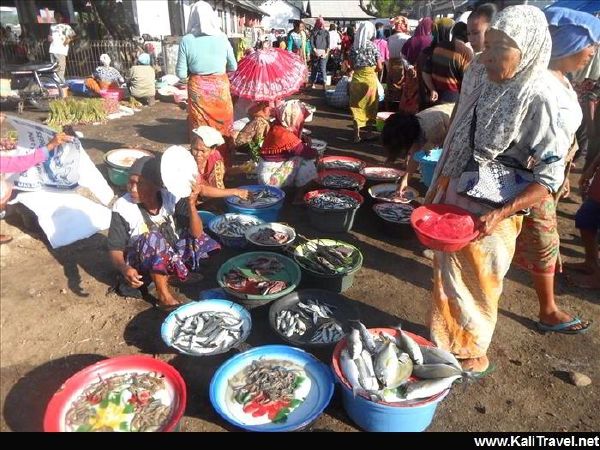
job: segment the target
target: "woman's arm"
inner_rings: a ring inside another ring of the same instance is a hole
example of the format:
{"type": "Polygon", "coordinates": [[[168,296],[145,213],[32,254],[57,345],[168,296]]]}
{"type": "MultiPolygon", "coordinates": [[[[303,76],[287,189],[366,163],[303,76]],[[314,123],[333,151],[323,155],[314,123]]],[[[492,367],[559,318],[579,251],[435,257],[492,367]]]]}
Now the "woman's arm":
{"type": "Polygon", "coordinates": [[[56,147],[65,143],[73,141],[73,137],[69,136],[64,133],[57,133],[45,147],[38,148],[31,154],[19,156],[3,156],[0,152],[0,173],[19,173],[29,169],[30,168],[47,160],[56,147]]]}
{"type": "Polygon", "coordinates": [[[422,74],[423,80],[427,88],[430,92],[430,97],[429,97],[431,102],[435,102],[438,100],[439,96],[434,86],[431,74],[423,71],[422,74]]]}
{"type": "Polygon", "coordinates": [[[176,66],[176,76],[182,80],[188,78],[188,68],[186,48],[184,39],[182,39],[179,46],[178,58],[176,66]]]}
{"type": "Polygon", "coordinates": [[[228,39],[226,43],[227,49],[227,58],[226,71],[228,72],[232,72],[237,70],[237,62],[233,48],[229,42],[228,39]]]}
{"type": "Polygon", "coordinates": [[[250,194],[249,190],[233,188],[229,189],[221,189],[214,187],[206,185],[201,185],[199,196],[206,198],[223,198],[231,196],[236,196],[246,200],[249,198],[250,194]]]}
{"type": "Polygon", "coordinates": [[[197,239],[203,235],[203,227],[202,222],[197,210],[196,205],[201,188],[200,183],[196,183],[193,188],[191,193],[187,200],[187,210],[189,217],[189,224],[188,229],[190,233],[193,237],[197,239]]]}

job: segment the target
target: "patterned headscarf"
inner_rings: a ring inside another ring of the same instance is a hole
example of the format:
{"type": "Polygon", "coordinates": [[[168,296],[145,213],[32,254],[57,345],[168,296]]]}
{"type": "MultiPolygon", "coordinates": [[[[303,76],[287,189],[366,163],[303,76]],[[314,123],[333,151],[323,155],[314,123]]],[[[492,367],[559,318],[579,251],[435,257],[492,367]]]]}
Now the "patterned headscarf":
{"type": "Polygon", "coordinates": [[[397,16],[397,17],[390,19],[390,25],[394,28],[395,32],[408,33],[409,29],[409,24],[408,19],[404,16],[397,16]]]}
{"type": "MultiPolygon", "coordinates": [[[[490,28],[503,32],[515,42],[521,52],[521,59],[513,78],[501,83],[490,82],[486,75],[475,104],[477,113],[474,156],[477,161],[481,163],[492,160],[507,149],[517,136],[519,132],[533,96],[539,92],[542,85],[541,77],[545,74],[550,58],[551,40],[544,14],[539,8],[529,5],[520,5],[507,8],[498,13],[490,28]]],[[[457,177],[462,173],[469,159],[470,145],[470,131],[473,114],[467,113],[464,120],[455,119],[444,146],[448,152],[447,162],[443,166],[442,175],[457,177]]]]}
{"type": "Polygon", "coordinates": [[[221,22],[217,14],[211,6],[206,1],[200,0],[193,5],[190,12],[187,30],[187,33],[196,36],[211,36],[224,34],[221,28],[221,22]]]}
{"type": "Polygon", "coordinates": [[[372,22],[364,21],[359,23],[358,27],[355,34],[353,44],[353,49],[358,50],[366,47],[366,43],[374,39],[376,32],[375,26],[372,22]]]}
{"type": "Polygon", "coordinates": [[[288,100],[277,107],[275,111],[275,117],[277,122],[298,136],[301,136],[302,131],[305,120],[310,114],[304,103],[298,100],[288,100]]]}
{"type": "Polygon", "coordinates": [[[110,66],[111,60],[111,59],[108,54],[102,54],[99,59],[103,66],[108,67],[110,66]]]}

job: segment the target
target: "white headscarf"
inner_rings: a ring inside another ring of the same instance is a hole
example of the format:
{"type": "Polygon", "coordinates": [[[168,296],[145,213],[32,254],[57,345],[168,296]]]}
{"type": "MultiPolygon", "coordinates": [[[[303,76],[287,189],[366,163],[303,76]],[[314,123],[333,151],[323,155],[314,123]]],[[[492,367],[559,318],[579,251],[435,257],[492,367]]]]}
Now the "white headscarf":
{"type": "Polygon", "coordinates": [[[191,7],[187,29],[187,33],[197,36],[212,36],[224,34],[221,28],[221,22],[217,14],[207,2],[203,1],[198,1],[191,7]]]}
{"type": "Polygon", "coordinates": [[[222,145],[225,142],[224,139],[219,131],[211,127],[207,126],[201,126],[191,131],[195,134],[201,138],[207,147],[213,147],[222,145]]]}
{"type": "Polygon", "coordinates": [[[111,62],[111,59],[108,54],[102,54],[99,59],[100,61],[105,67],[109,67],[111,62]]]}
{"type": "MultiPolygon", "coordinates": [[[[546,74],[551,52],[551,39],[544,13],[539,8],[528,5],[520,5],[506,8],[497,15],[491,27],[504,33],[516,43],[521,53],[521,59],[514,77],[501,83],[490,82],[486,75],[481,87],[474,94],[480,94],[475,102],[477,119],[476,125],[474,158],[481,163],[492,160],[507,149],[518,135],[533,98],[543,90],[542,77],[546,74]]],[[[472,111],[464,114],[464,120],[458,120],[458,114],[449,133],[444,146],[448,151],[449,157],[441,172],[444,176],[457,177],[462,173],[469,159],[470,149],[470,131],[473,115],[472,111]]]]}
{"type": "Polygon", "coordinates": [[[371,41],[375,37],[376,31],[375,26],[372,22],[364,21],[359,23],[357,30],[356,29],[353,45],[353,49],[357,50],[365,48],[367,42],[371,41]]]}

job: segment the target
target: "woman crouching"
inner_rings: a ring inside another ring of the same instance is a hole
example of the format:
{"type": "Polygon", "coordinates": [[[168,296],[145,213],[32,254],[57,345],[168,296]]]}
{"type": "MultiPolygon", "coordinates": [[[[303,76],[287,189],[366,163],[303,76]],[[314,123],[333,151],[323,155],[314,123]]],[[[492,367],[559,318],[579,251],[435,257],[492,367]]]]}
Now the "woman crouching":
{"type": "Polygon", "coordinates": [[[200,260],[208,258],[208,253],[220,248],[219,244],[204,234],[201,220],[196,209],[196,203],[200,189],[200,184],[194,185],[190,197],[179,199],[162,187],[160,171],[160,157],[147,156],[139,159],[134,163],[129,172],[128,193],[118,199],[115,203],[108,235],[108,247],[112,264],[119,272],[127,284],[133,288],[140,288],[154,281],[160,308],[169,309],[182,304],[174,296],[168,284],[169,277],[176,277],[182,281],[186,279],[190,270],[198,271],[200,260]]]}

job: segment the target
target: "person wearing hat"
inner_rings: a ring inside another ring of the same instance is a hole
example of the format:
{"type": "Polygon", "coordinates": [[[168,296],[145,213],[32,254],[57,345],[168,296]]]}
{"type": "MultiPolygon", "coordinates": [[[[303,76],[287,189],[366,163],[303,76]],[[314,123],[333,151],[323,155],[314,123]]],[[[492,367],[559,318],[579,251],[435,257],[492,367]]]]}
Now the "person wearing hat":
{"type": "Polygon", "coordinates": [[[225,143],[224,139],[220,133],[216,129],[206,126],[201,126],[193,130],[191,148],[190,148],[192,155],[196,160],[198,167],[200,183],[199,190],[199,196],[202,198],[222,198],[232,196],[237,196],[247,201],[251,193],[247,190],[234,188],[230,189],[225,189],[224,182],[225,166],[221,153],[217,149],[225,143]]]}
{"type": "Polygon", "coordinates": [[[156,93],[155,84],[155,71],[151,64],[151,55],[147,53],[143,53],[138,56],[137,64],[131,67],[128,76],[128,84],[131,96],[142,103],[152,107],[154,103],[156,93]]]}
{"type": "Polygon", "coordinates": [[[195,184],[189,197],[180,199],[164,189],[160,172],[160,157],[145,156],[137,160],[129,170],[128,192],[115,202],[108,234],[108,247],[111,262],[120,274],[120,282],[117,288],[121,295],[139,297],[141,293],[138,288],[154,293],[149,283],[154,283],[159,308],[170,309],[178,306],[183,302],[177,299],[168,282],[170,277],[185,281],[190,270],[195,271],[199,269],[200,260],[208,258],[208,252],[221,248],[219,244],[204,233],[201,219],[196,208],[196,203],[200,192],[201,184],[195,184]],[[127,292],[126,287],[134,290],[133,295],[127,292]]]}

